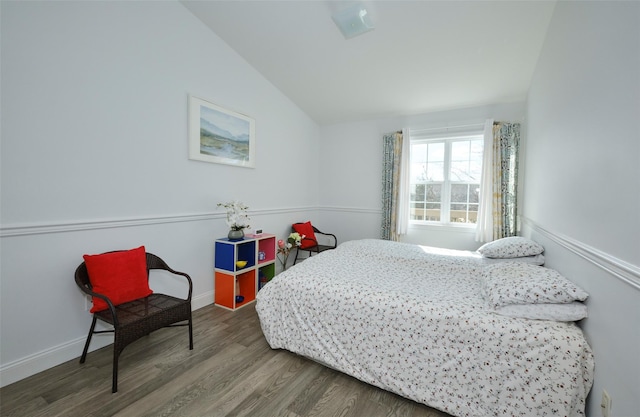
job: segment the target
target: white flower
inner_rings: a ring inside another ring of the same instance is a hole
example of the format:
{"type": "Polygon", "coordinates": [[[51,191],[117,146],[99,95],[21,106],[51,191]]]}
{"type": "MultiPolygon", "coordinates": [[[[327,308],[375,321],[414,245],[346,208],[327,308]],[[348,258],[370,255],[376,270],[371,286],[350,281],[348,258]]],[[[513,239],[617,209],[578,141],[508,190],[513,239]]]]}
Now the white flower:
{"type": "Polygon", "coordinates": [[[217,206],[220,207],[224,207],[227,211],[227,217],[226,224],[233,230],[241,230],[250,227],[250,219],[246,212],[248,210],[248,206],[246,206],[242,203],[236,200],[226,203],[218,203],[217,206]]]}

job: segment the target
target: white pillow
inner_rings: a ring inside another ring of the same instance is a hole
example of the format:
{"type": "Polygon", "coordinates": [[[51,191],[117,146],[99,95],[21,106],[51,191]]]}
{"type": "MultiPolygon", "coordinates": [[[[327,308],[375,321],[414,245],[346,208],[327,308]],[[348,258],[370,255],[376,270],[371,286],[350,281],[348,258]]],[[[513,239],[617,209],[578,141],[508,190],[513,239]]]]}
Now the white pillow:
{"type": "Polygon", "coordinates": [[[483,271],[483,295],[493,309],[507,305],[565,303],[576,301],[583,301],[589,296],[586,292],[565,278],[556,271],[548,268],[520,262],[505,262],[485,267],[483,271]]]}
{"type": "Polygon", "coordinates": [[[568,322],[580,320],[588,316],[587,306],[581,302],[572,302],[560,304],[531,304],[509,305],[503,306],[495,309],[494,312],[501,315],[509,317],[520,318],[544,320],[550,320],[568,322]]]}
{"type": "Polygon", "coordinates": [[[494,258],[482,257],[482,263],[487,265],[499,263],[510,262],[519,262],[528,263],[540,266],[544,265],[545,261],[544,255],[538,254],[539,255],[521,257],[513,258],[494,258]]]}
{"type": "Polygon", "coordinates": [[[544,252],[544,248],[536,242],[526,238],[517,236],[515,237],[508,237],[489,242],[481,246],[477,251],[485,257],[492,258],[514,258],[538,255],[544,252]]]}

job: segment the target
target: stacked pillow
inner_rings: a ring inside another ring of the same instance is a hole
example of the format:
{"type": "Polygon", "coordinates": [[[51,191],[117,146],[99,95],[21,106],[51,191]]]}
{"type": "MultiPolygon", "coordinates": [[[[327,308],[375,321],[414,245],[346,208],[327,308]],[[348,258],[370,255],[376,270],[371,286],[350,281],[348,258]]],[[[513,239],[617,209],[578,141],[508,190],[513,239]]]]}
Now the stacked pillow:
{"type": "Polygon", "coordinates": [[[544,248],[539,244],[527,238],[517,236],[515,237],[508,237],[496,240],[485,244],[477,250],[483,257],[495,262],[508,260],[512,260],[540,265],[544,265],[544,256],[542,255],[544,248]]]}
{"type": "Polygon", "coordinates": [[[483,281],[482,294],[493,311],[504,316],[546,320],[567,321],[576,321],[587,317],[587,308],[582,302],[589,296],[586,292],[554,270],[540,266],[519,262],[506,262],[486,267],[483,272],[483,281]]]}

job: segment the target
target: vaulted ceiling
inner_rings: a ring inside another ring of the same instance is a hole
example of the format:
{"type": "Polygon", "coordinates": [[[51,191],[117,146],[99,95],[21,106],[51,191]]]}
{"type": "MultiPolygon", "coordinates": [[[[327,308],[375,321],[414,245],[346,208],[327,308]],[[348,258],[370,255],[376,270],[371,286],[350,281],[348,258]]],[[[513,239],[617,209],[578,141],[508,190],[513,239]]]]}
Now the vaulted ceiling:
{"type": "Polygon", "coordinates": [[[346,40],[332,20],[332,14],[356,3],[352,1],[196,1],[184,0],[180,2],[274,85],[320,125],[332,124],[381,117],[415,114],[489,104],[521,101],[525,99],[555,5],[555,1],[401,1],[370,1],[356,2],[364,5],[375,27],[374,31],[346,40]]]}

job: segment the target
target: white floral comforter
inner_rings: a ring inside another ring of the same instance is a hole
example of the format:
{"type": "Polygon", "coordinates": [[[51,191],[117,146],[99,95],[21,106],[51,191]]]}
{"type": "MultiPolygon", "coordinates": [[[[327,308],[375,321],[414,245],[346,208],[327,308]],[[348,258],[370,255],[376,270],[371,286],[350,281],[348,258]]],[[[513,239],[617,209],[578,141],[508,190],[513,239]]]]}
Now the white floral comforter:
{"type": "Polygon", "coordinates": [[[594,363],[592,353],[580,329],[573,323],[510,318],[490,313],[480,291],[480,277],[484,262],[461,251],[451,251],[377,240],[343,242],[337,249],[314,256],[278,275],[259,292],[256,307],[266,339],[273,349],[282,348],[310,358],[371,384],[457,416],[584,416],[586,398],[592,384],[594,363]]]}

